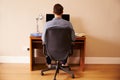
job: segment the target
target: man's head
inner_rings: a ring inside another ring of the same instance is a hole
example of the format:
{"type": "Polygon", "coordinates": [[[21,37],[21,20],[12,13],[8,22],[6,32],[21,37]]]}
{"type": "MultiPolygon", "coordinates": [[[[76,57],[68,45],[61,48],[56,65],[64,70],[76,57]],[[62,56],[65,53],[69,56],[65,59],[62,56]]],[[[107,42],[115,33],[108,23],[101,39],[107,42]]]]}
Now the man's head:
{"type": "Polygon", "coordinates": [[[62,15],[63,11],[63,6],[60,4],[55,4],[53,10],[53,12],[57,15],[62,15]]]}

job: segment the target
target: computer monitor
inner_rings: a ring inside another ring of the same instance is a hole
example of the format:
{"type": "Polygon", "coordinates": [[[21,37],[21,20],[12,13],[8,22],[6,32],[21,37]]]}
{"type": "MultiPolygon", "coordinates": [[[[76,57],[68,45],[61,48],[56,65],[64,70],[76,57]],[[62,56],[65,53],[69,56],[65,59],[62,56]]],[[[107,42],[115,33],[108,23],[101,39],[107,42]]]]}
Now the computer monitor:
{"type": "MultiPolygon", "coordinates": [[[[54,14],[46,14],[46,22],[52,20],[54,18],[54,14]]],[[[64,14],[63,13],[62,18],[68,21],[70,21],[70,15],[68,14],[64,14]]]]}

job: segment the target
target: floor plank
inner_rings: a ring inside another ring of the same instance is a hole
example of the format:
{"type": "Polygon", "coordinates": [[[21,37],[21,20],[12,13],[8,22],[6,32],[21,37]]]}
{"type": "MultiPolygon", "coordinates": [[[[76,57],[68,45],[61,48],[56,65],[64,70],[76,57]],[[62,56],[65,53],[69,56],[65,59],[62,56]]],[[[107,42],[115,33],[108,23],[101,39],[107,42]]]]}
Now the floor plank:
{"type": "MultiPolygon", "coordinates": [[[[85,66],[85,71],[83,72],[79,70],[79,66],[72,66],[72,70],[74,71],[75,77],[76,78],[72,79],[70,75],[65,73],[66,72],[60,71],[60,72],[57,76],[57,80],[116,80],[120,80],[120,65],[114,64],[115,65],[110,64],[112,65],[106,64],[88,64],[86,65],[85,66]]],[[[1,62],[0,67],[0,80],[53,80],[54,75],[55,71],[54,70],[46,72],[44,76],[41,76],[40,74],[40,70],[30,71],[30,69],[29,64],[2,64],[1,62]]]]}

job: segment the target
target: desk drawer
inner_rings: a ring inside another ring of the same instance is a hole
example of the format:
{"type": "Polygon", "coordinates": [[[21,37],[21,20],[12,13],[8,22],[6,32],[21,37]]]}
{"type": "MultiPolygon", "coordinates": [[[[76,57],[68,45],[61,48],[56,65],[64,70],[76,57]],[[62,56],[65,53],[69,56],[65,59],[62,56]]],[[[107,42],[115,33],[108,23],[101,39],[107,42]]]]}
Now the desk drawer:
{"type": "Polygon", "coordinates": [[[74,50],[75,49],[79,49],[84,46],[84,42],[74,42],[73,45],[74,50]]]}
{"type": "Polygon", "coordinates": [[[32,42],[32,48],[43,48],[42,43],[42,41],[34,40],[32,42]]]}

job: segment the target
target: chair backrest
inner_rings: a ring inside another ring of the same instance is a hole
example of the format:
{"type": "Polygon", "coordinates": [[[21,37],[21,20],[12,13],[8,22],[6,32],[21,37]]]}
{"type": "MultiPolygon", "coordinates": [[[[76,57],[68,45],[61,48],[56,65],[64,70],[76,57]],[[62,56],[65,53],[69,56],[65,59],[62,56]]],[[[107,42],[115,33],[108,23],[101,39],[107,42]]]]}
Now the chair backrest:
{"type": "Polygon", "coordinates": [[[71,50],[71,45],[72,41],[71,34],[71,29],[68,27],[63,27],[65,28],[61,27],[63,28],[59,27],[55,26],[56,27],[52,27],[47,29],[45,38],[46,44],[46,48],[48,56],[53,60],[58,61],[64,60],[68,57],[71,50]]]}

